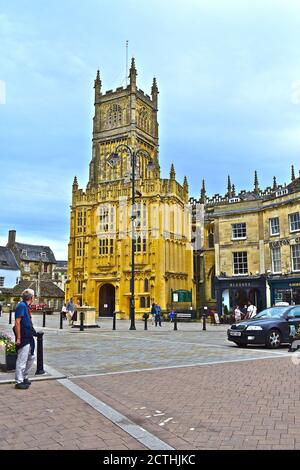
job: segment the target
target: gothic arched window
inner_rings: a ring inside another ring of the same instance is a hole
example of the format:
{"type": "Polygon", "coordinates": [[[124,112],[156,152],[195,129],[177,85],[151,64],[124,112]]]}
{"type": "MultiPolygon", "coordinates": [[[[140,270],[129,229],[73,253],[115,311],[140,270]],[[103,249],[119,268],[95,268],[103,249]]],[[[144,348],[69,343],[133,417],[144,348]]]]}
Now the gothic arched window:
{"type": "Polygon", "coordinates": [[[138,124],[140,128],[149,133],[150,129],[150,125],[148,113],[144,107],[142,107],[138,115],[138,124]]]}
{"type": "Polygon", "coordinates": [[[121,125],[122,125],[122,110],[121,106],[117,105],[118,104],[114,104],[110,106],[107,113],[107,117],[106,122],[108,127],[115,127],[121,125]]]}

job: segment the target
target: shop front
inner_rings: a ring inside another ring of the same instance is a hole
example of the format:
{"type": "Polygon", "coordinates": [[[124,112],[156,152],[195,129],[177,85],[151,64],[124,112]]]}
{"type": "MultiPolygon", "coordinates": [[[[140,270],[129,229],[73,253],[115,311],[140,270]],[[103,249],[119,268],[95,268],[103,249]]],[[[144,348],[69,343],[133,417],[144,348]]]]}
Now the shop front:
{"type": "Polygon", "coordinates": [[[215,280],[216,291],[217,311],[219,314],[223,314],[227,312],[233,312],[237,304],[242,309],[247,303],[249,301],[257,307],[257,311],[260,311],[266,308],[266,277],[262,275],[263,276],[248,277],[250,276],[238,280],[236,277],[227,278],[216,277],[215,280]]]}
{"type": "Polygon", "coordinates": [[[286,302],[292,305],[297,304],[295,305],[300,305],[300,277],[288,277],[284,276],[286,277],[281,277],[268,279],[268,283],[270,288],[271,306],[279,302],[286,302]]]}

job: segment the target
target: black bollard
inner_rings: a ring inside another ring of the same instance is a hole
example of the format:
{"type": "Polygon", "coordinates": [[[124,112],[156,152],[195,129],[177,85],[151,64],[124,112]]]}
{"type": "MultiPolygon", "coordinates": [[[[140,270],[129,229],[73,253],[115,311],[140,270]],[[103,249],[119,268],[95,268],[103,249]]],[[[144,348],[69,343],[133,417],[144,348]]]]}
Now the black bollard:
{"type": "Polygon", "coordinates": [[[203,317],[203,326],[202,330],[205,331],[206,331],[206,313],[204,310],[203,317]]]}
{"type": "Polygon", "coordinates": [[[37,332],[37,369],[35,375],[40,375],[45,373],[44,369],[43,358],[43,338],[44,332],[37,332]]]}
{"type": "Polygon", "coordinates": [[[63,312],[60,312],[60,329],[63,329],[63,312]]]}
{"type": "Polygon", "coordinates": [[[82,312],[80,312],[80,331],[84,331],[84,313],[82,312]]]}
{"type": "Polygon", "coordinates": [[[174,330],[177,331],[177,314],[175,314],[174,319],[174,330]]]}
{"type": "Polygon", "coordinates": [[[114,311],[113,316],[113,330],[116,330],[116,314],[114,311]]]}
{"type": "Polygon", "coordinates": [[[10,308],[9,313],[9,324],[12,324],[12,311],[10,308]]]}
{"type": "Polygon", "coordinates": [[[41,326],[45,327],[46,325],[46,314],[47,313],[43,312],[43,325],[41,326]]]}
{"type": "Polygon", "coordinates": [[[148,330],[147,323],[148,319],[148,315],[147,314],[144,318],[145,323],[144,324],[144,330],[148,330]]]}

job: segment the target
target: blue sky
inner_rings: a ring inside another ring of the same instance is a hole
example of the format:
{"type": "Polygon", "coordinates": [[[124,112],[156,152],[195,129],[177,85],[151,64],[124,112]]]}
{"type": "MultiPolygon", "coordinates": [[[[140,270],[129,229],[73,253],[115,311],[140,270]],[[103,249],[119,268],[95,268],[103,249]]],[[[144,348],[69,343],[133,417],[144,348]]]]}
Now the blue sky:
{"type": "Polygon", "coordinates": [[[238,190],[252,188],[254,169],[258,170],[259,182],[262,187],[272,184],[272,176],[276,174],[278,182],[289,181],[291,163],[299,171],[300,138],[300,3],[296,0],[238,0],[85,0],[53,0],[41,3],[37,0],[0,0],[0,94],[5,85],[6,104],[0,104],[0,164],[1,171],[0,194],[1,205],[0,244],[6,244],[7,230],[16,228],[18,241],[49,244],[58,259],[66,258],[69,232],[69,210],[72,181],[76,173],[80,187],[86,186],[91,152],[93,105],[93,80],[99,67],[104,90],[114,88],[125,83],[125,41],[129,39],[129,56],[135,55],[138,72],[138,86],[149,94],[153,76],[157,77],[159,90],[160,160],[163,178],[168,176],[171,161],[175,164],[177,179],[182,182],[184,175],[188,177],[191,195],[198,197],[202,178],[206,178],[207,194],[225,193],[228,173],[238,190]]]}

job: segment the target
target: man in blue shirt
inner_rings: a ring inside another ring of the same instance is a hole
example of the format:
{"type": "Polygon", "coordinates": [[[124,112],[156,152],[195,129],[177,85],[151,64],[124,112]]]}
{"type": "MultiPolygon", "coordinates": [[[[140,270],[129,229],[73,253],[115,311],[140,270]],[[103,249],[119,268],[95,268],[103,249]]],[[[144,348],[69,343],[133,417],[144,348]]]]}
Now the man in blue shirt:
{"type": "Polygon", "coordinates": [[[28,389],[31,383],[28,379],[29,371],[33,364],[35,359],[34,352],[35,346],[34,337],[36,333],[33,327],[29,310],[29,305],[33,302],[34,296],[34,291],[31,289],[25,289],[22,294],[22,301],[17,306],[15,314],[15,322],[14,331],[16,339],[16,347],[18,354],[16,365],[15,375],[16,383],[15,387],[18,389],[28,389]]]}

